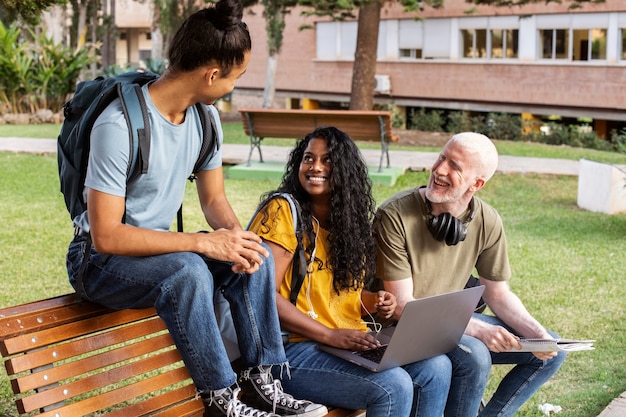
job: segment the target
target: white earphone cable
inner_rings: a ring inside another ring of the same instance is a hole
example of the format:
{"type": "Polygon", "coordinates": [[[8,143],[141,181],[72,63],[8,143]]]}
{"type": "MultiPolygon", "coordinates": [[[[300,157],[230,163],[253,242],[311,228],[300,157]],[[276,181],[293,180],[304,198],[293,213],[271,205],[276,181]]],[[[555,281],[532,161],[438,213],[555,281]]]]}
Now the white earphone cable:
{"type": "Polygon", "coordinates": [[[313,267],[313,263],[315,259],[319,229],[320,227],[319,222],[313,215],[313,219],[315,223],[314,232],[315,238],[313,248],[310,259],[307,263],[307,269],[306,267],[308,281],[306,291],[306,296],[309,308],[308,315],[312,318],[316,320],[319,316],[315,313],[313,305],[311,301],[310,294],[312,278],[313,267]]]}

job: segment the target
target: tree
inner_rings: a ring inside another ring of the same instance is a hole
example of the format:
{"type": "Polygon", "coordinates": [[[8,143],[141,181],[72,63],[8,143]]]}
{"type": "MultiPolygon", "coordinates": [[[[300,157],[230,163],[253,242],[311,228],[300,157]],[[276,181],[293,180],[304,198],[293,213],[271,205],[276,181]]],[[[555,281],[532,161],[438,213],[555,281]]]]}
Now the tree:
{"type": "Polygon", "coordinates": [[[264,90],[262,107],[266,108],[270,108],[274,100],[275,90],[275,81],[278,63],[278,58],[282,47],[283,37],[283,33],[285,26],[285,17],[298,2],[297,0],[243,0],[242,2],[245,7],[251,6],[259,3],[263,5],[263,16],[266,22],[266,27],[268,55],[268,62],[264,90]]]}
{"type": "Polygon", "coordinates": [[[270,108],[274,100],[275,88],[275,81],[279,56],[282,45],[283,37],[283,33],[285,26],[285,15],[290,12],[290,8],[296,5],[297,1],[293,0],[261,0],[264,7],[263,15],[266,21],[266,29],[268,40],[268,64],[267,68],[262,107],[265,108],[270,108]]]}
{"type": "Polygon", "coordinates": [[[376,68],[380,14],[384,2],[389,0],[300,0],[299,4],[313,9],[305,14],[321,16],[328,16],[336,20],[342,20],[355,17],[354,12],[358,9],[358,23],[357,40],[351,85],[351,94],[349,108],[353,110],[370,110],[373,106],[373,95],[375,84],[375,74],[376,68]]]}
{"type": "Polygon", "coordinates": [[[9,24],[21,18],[26,23],[30,25],[37,25],[39,21],[42,12],[46,11],[52,5],[65,3],[65,0],[2,0],[0,3],[0,20],[6,24],[9,24]]]}

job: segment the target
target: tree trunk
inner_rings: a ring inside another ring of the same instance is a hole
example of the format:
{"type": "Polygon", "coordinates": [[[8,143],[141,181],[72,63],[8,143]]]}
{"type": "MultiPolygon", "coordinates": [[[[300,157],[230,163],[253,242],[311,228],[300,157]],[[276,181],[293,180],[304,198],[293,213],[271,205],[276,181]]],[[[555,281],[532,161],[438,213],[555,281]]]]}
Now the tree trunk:
{"type": "Polygon", "coordinates": [[[77,48],[83,48],[86,42],[87,26],[86,18],[87,12],[87,4],[79,1],[78,6],[78,10],[73,12],[78,16],[77,31],[77,48]]]}
{"type": "Polygon", "coordinates": [[[278,53],[269,54],[267,66],[266,79],[264,88],[262,108],[272,108],[274,100],[275,92],[275,83],[278,60],[278,53]]]}
{"type": "Polygon", "coordinates": [[[157,2],[152,1],[152,9],[153,15],[151,31],[151,58],[155,60],[162,60],[164,51],[163,36],[160,26],[161,15],[161,11],[157,2]]]}
{"type": "MultiPolygon", "coordinates": [[[[94,1],[90,6],[88,11],[90,15],[88,19],[91,32],[91,41],[94,42],[98,39],[98,29],[103,26],[97,13],[102,10],[102,6],[99,1],[94,1]]],[[[91,72],[91,78],[95,78],[97,75],[97,64],[98,63],[94,62],[90,64],[89,68],[91,72]]],[[[102,54],[102,48],[101,51],[102,54]]]]}
{"type": "Polygon", "coordinates": [[[268,108],[273,107],[275,92],[275,83],[279,56],[282,45],[283,33],[286,24],[285,17],[287,10],[284,2],[273,0],[263,0],[264,11],[263,14],[265,19],[268,47],[268,65],[266,75],[266,80],[264,90],[262,108],[268,108]]]}
{"type": "Polygon", "coordinates": [[[357,40],[352,79],[350,105],[350,110],[371,110],[373,107],[373,98],[375,83],[375,77],[377,57],[377,51],[379,27],[382,0],[375,0],[359,8],[357,40]]]}
{"type": "Polygon", "coordinates": [[[102,32],[103,30],[102,39],[101,56],[103,69],[115,64],[116,59],[115,54],[116,39],[115,18],[115,1],[111,0],[106,0],[102,2],[102,13],[103,19],[102,32]]]}
{"type": "Polygon", "coordinates": [[[157,27],[152,30],[151,35],[151,39],[152,43],[151,48],[151,58],[155,60],[159,61],[163,59],[164,52],[163,47],[163,37],[160,28],[157,27]]]}

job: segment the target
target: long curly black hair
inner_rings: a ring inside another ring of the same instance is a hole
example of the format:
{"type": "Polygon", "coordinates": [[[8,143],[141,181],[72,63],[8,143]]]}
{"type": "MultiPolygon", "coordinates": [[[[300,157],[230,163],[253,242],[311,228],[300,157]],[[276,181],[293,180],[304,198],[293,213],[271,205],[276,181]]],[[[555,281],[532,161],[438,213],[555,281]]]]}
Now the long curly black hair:
{"type": "MultiPolygon", "coordinates": [[[[291,152],[279,188],[262,195],[262,207],[273,193],[290,193],[301,205],[303,235],[307,236],[308,245],[304,248],[309,260],[315,243],[310,197],[299,182],[299,170],[305,150],[312,139],[325,139],[331,160],[329,237],[328,262],[327,268],[332,269],[334,289],[338,292],[341,290],[363,288],[375,275],[375,246],[370,225],[375,212],[375,201],[372,195],[367,166],[358,148],[350,137],[344,132],[334,127],[319,127],[299,141],[291,152]]],[[[321,268],[321,261],[316,258],[317,267],[321,268]]]]}

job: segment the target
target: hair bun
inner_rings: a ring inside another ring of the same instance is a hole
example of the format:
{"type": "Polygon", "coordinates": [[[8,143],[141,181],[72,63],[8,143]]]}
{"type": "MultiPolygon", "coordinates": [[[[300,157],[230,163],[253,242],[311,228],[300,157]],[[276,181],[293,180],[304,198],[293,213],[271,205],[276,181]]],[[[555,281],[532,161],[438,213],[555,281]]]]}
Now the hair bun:
{"type": "Polygon", "coordinates": [[[230,31],[236,29],[241,24],[243,16],[243,6],[240,0],[220,0],[215,5],[216,17],[215,15],[214,26],[219,29],[225,31],[230,31]]]}

